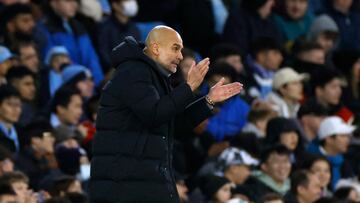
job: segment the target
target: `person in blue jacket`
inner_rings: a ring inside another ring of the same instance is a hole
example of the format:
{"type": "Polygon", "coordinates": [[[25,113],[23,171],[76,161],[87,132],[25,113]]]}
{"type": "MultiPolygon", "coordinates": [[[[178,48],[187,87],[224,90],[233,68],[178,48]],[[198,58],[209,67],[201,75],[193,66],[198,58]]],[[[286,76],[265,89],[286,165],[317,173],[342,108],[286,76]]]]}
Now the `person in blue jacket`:
{"type": "Polygon", "coordinates": [[[49,0],[49,8],[46,16],[37,26],[36,33],[37,31],[37,41],[40,47],[42,57],[44,57],[52,47],[62,45],[69,51],[70,58],[74,63],[82,65],[89,68],[93,75],[95,83],[98,85],[104,78],[103,72],[99,62],[99,58],[94,48],[87,32],[82,24],[73,18],[76,13],[79,4],[78,0],[69,1],[49,0]]]}

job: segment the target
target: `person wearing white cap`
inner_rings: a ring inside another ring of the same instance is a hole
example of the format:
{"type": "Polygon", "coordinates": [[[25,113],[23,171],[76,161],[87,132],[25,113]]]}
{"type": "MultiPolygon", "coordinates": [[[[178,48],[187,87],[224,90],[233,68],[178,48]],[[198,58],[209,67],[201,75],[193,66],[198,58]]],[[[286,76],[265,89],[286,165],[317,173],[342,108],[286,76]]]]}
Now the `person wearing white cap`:
{"type": "Polygon", "coordinates": [[[250,168],[251,166],[255,166],[259,164],[259,161],[249,155],[246,151],[233,147],[229,147],[222,152],[217,161],[216,166],[217,170],[216,174],[222,176],[226,177],[231,182],[235,184],[243,184],[247,179],[250,176],[251,172],[250,168]]]}
{"type": "Polygon", "coordinates": [[[310,150],[311,153],[324,155],[329,161],[331,165],[332,171],[332,177],[331,184],[333,188],[341,177],[347,177],[352,175],[352,171],[347,165],[343,156],[343,154],[347,152],[350,141],[351,136],[353,132],[356,128],[355,127],[344,122],[344,120],[337,116],[326,117],[321,123],[318,132],[318,138],[320,141],[320,147],[316,148],[310,150]]]}
{"type": "Polygon", "coordinates": [[[267,98],[268,101],[273,104],[274,110],[276,110],[280,116],[287,118],[295,118],[300,107],[299,101],[303,98],[303,86],[302,81],[307,78],[307,74],[300,74],[296,72],[296,71],[289,67],[285,67],[276,72],[273,81],[273,92],[270,93],[267,98]]]}

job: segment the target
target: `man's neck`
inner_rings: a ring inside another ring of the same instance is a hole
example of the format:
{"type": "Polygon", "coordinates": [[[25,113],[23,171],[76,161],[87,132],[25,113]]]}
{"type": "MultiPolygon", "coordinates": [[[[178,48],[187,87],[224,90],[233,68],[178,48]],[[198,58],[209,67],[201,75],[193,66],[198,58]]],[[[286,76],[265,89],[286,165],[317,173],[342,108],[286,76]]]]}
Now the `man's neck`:
{"type": "Polygon", "coordinates": [[[321,97],[316,97],[316,100],[320,105],[324,107],[328,107],[330,105],[325,101],[320,98],[321,97]]]}
{"type": "Polygon", "coordinates": [[[348,14],[349,12],[349,8],[346,8],[336,4],[334,4],[334,9],[342,13],[343,14],[348,14]]]}
{"type": "Polygon", "coordinates": [[[304,132],[305,132],[306,137],[307,141],[311,142],[316,136],[316,133],[313,132],[310,127],[305,124],[302,124],[304,132]]]}
{"type": "Polygon", "coordinates": [[[298,203],[311,203],[309,202],[308,202],[300,196],[298,194],[296,197],[298,201],[298,203]]]}
{"type": "Polygon", "coordinates": [[[335,156],[339,154],[338,152],[331,147],[327,146],[329,145],[324,145],[323,148],[326,153],[326,155],[333,156],[335,156]]]}
{"type": "Polygon", "coordinates": [[[129,20],[129,17],[126,16],[120,13],[114,13],[115,18],[122,24],[126,24],[129,20]]]}
{"type": "Polygon", "coordinates": [[[294,106],[294,105],[298,104],[298,101],[287,97],[282,97],[286,104],[290,106],[294,106]]]}
{"type": "Polygon", "coordinates": [[[269,16],[269,13],[265,10],[260,8],[260,9],[257,10],[257,14],[261,17],[260,18],[264,20],[265,19],[269,16]]]}
{"type": "Polygon", "coordinates": [[[0,118],[0,123],[2,123],[8,131],[9,130],[13,127],[13,124],[5,121],[1,119],[0,118]]]}

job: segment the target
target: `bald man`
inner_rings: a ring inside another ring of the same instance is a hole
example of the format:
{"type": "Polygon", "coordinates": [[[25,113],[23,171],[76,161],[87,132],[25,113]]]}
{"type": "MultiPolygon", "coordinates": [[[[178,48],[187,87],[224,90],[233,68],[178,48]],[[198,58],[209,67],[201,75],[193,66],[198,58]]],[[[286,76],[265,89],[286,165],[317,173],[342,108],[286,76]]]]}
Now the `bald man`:
{"type": "Polygon", "coordinates": [[[183,45],[180,35],[170,27],[159,26],[150,31],[145,45],[136,42],[133,37],[128,37],[113,50],[112,63],[116,70],[113,77],[104,87],[100,103],[96,125],[97,129],[93,144],[93,155],[91,169],[90,195],[92,203],[174,203],[179,201],[173,174],[172,161],[174,118],[180,114],[184,114],[189,124],[194,127],[211,115],[214,103],[223,101],[239,93],[243,86],[239,83],[224,85],[222,79],[210,90],[208,95],[197,100],[193,93],[200,85],[209,68],[209,59],[207,58],[196,64],[191,65],[186,82],[172,89],[169,83],[169,76],[177,71],[177,67],[183,58],[181,52],[183,45]]]}

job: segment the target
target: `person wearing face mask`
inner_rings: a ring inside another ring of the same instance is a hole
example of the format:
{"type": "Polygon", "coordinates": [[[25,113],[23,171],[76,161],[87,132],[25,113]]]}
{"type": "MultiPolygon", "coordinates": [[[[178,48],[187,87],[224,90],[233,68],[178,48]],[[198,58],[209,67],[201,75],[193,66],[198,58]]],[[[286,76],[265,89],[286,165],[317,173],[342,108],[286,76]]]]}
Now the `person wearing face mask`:
{"type": "Polygon", "coordinates": [[[140,40],[140,32],[135,23],[131,21],[132,17],[136,16],[138,9],[138,5],[136,0],[109,0],[112,10],[112,14],[107,18],[102,21],[98,26],[97,44],[102,65],[103,65],[105,72],[111,69],[110,57],[112,49],[122,41],[127,36],[133,36],[135,39],[140,40]]]}

